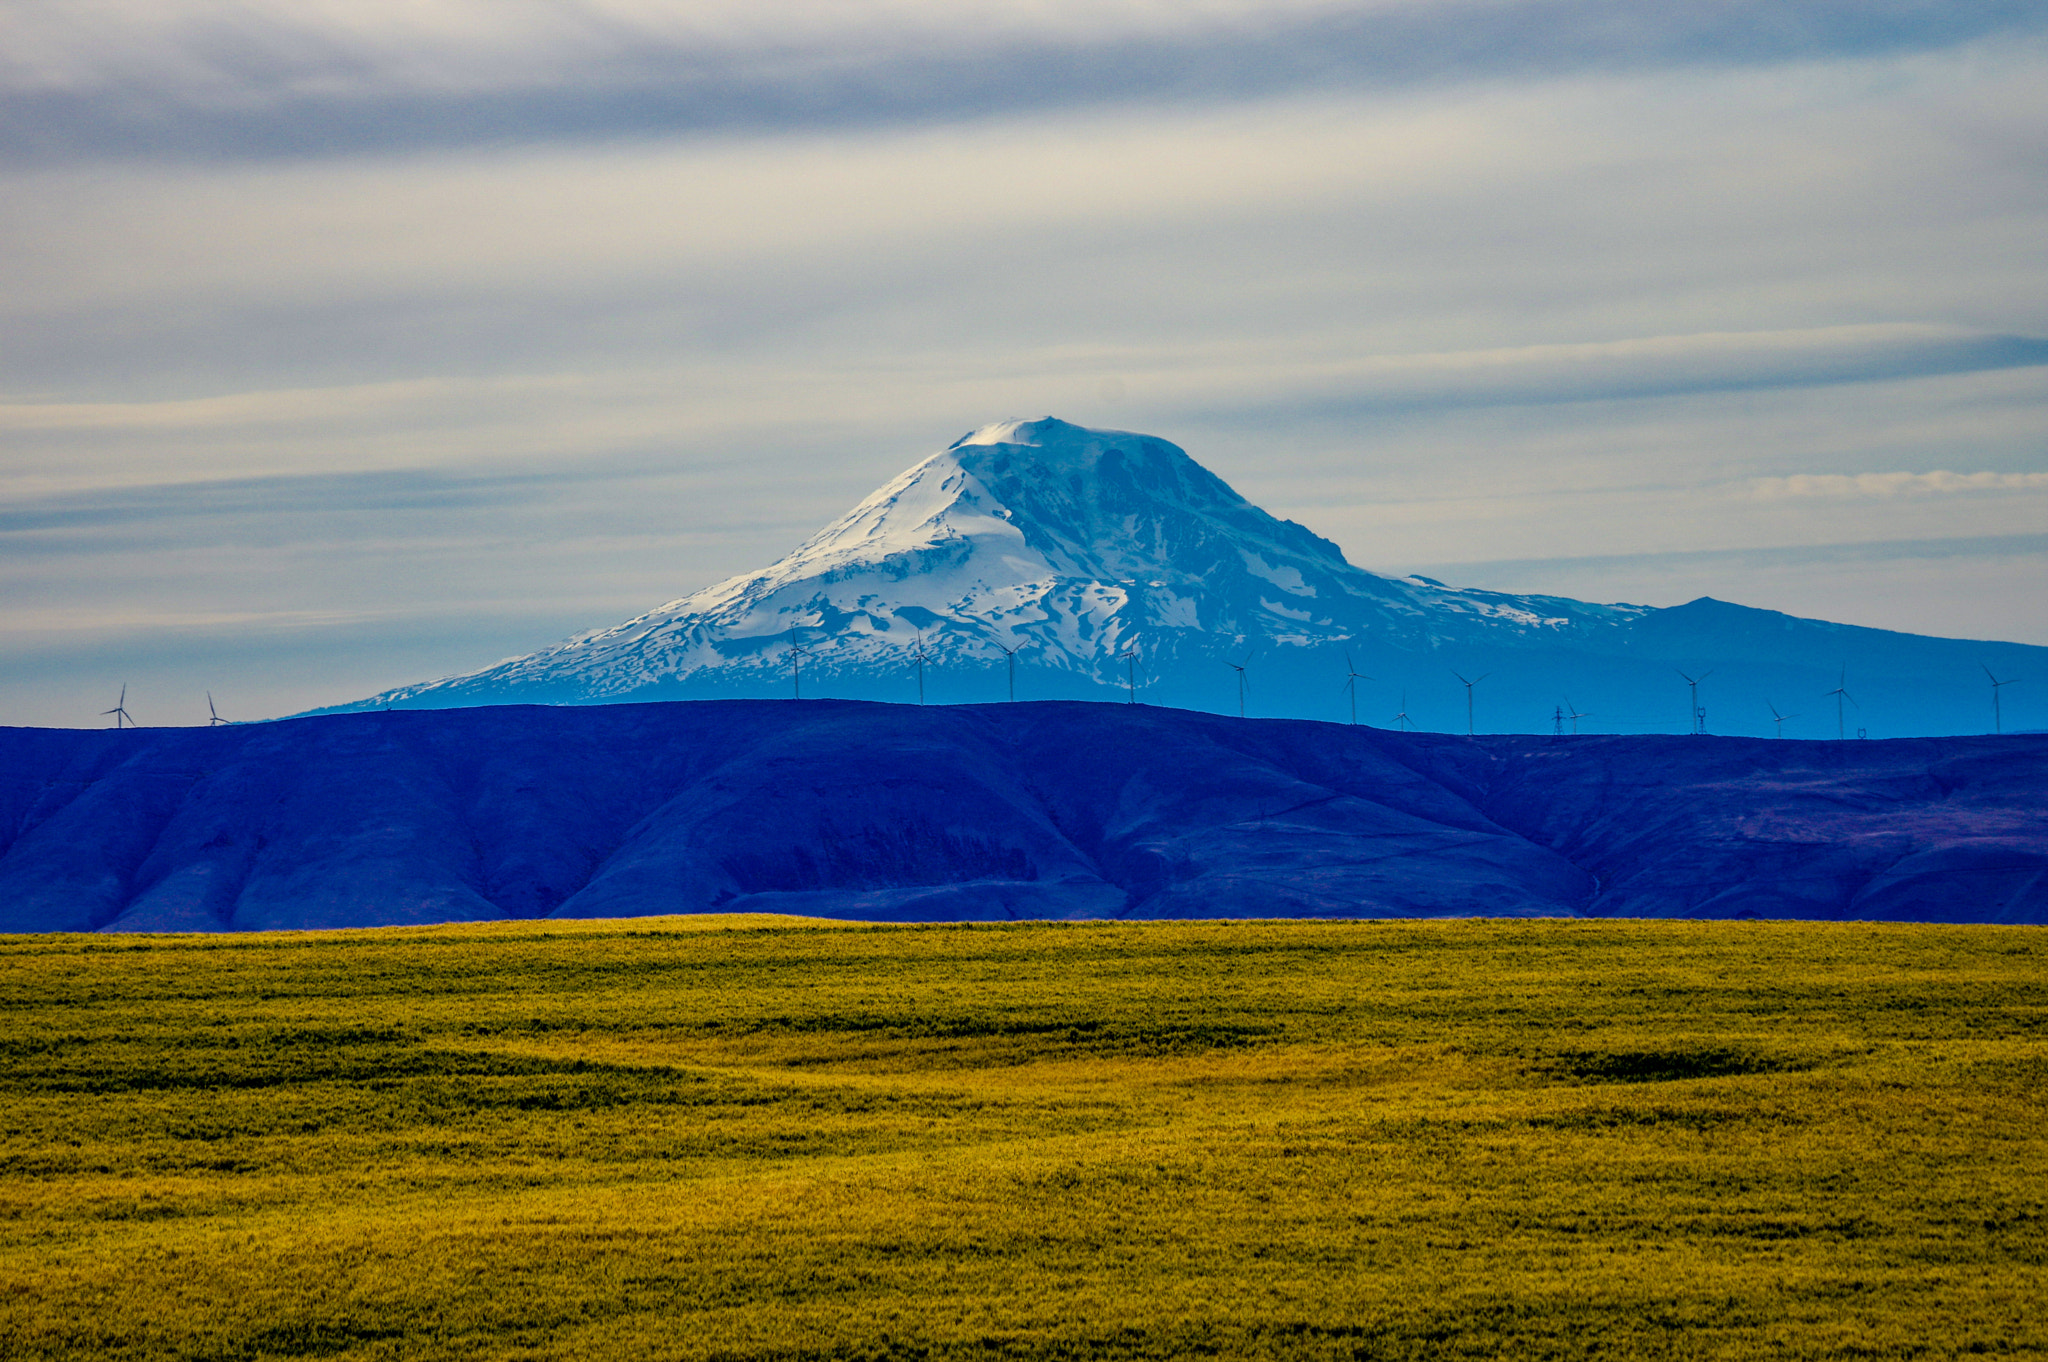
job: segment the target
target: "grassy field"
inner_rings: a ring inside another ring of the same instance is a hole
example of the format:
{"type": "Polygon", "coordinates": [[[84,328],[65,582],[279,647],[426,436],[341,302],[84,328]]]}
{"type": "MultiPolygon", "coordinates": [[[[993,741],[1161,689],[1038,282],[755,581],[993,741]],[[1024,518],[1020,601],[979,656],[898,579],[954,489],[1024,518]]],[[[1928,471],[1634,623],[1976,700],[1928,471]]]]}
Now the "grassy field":
{"type": "Polygon", "coordinates": [[[261,1357],[1924,1357],[2048,1355],[2048,934],[2028,928],[1585,922],[1193,923],[886,928],[722,917],[235,937],[0,937],[0,1356],[261,1357]]]}

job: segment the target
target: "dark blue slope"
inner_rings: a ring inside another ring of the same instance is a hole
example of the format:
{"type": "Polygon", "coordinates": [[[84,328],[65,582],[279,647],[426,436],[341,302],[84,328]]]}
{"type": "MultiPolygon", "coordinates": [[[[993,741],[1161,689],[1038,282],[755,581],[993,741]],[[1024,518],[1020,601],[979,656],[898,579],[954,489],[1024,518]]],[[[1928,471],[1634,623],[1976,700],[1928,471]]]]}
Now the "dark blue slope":
{"type": "Polygon", "coordinates": [[[738,701],[564,708],[508,707],[338,715],[219,729],[96,731],[0,730],[0,929],[220,930],[716,911],[770,911],[895,920],[1111,917],[1623,914],[2048,921],[2048,740],[2032,737],[1821,743],[1704,738],[1452,737],[1293,721],[1246,721],[1146,706],[1058,703],[918,708],[841,701],[738,701]]]}
{"type": "Polygon", "coordinates": [[[1610,915],[2048,923],[2048,740],[2039,735],[1848,742],[1662,737],[1494,740],[1502,764],[1480,804],[1489,815],[1564,855],[1599,879],[1600,890],[1587,911],[1610,915]]]}

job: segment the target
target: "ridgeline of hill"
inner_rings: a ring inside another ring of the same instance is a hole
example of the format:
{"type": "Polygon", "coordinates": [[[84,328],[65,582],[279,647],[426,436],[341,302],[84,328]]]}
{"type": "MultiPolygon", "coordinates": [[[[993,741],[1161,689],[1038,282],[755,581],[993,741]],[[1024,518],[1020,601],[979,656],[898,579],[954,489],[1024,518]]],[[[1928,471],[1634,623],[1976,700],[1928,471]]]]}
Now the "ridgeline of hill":
{"type": "Polygon", "coordinates": [[[337,715],[205,730],[0,730],[0,930],[242,930],[706,912],[764,912],[872,920],[1533,915],[2048,922],[2048,738],[2037,736],[1814,742],[1697,737],[1446,736],[1296,721],[1250,721],[1144,706],[1052,702],[930,708],[841,701],[732,701],[552,708],[527,706],[337,715]]]}
{"type": "Polygon", "coordinates": [[[2048,945],[2035,930],[1979,926],[1556,921],[1026,924],[902,927],[698,917],[622,923],[510,923],[326,934],[0,938],[0,1354],[7,1357],[456,1359],[1727,1358],[2039,1357],[2048,1352],[2043,1247],[2048,1211],[2048,945]]]}

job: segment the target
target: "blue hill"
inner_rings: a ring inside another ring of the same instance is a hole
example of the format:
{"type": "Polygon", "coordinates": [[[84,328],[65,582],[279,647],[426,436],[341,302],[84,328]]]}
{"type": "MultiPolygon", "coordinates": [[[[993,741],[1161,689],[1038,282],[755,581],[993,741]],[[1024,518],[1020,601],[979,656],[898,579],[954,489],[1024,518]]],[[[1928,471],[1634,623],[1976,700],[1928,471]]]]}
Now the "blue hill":
{"type": "Polygon", "coordinates": [[[926,707],[835,701],[727,701],[566,707],[511,706],[333,715],[216,729],[0,731],[0,930],[234,930],[758,910],[877,920],[1261,916],[1610,915],[2048,922],[2048,738],[2033,736],[1814,742],[1708,737],[1447,736],[1302,721],[1246,720],[1140,705],[1058,702],[926,707]]]}

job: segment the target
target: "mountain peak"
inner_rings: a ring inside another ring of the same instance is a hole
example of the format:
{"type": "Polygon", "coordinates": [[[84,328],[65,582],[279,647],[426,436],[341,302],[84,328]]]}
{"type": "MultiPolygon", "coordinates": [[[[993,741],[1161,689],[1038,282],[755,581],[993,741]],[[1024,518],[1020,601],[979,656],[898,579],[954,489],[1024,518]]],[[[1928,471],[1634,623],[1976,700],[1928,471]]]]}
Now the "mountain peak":
{"type": "Polygon", "coordinates": [[[975,445],[1010,444],[1024,446],[1041,446],[1050,442],[1096,434],[1109,434],[1114,432],[1093,432],[1051,416],[1035,420],[1013,419],[992,423],[969,433],[956,442],[953,448],[975,445]]]}
{"type": "Polygon", "coordinates": [[[962,437],[948,451],[965,451],[980,447],[1004,446],[1041,451],[1039,457],[1049,462],[1076,463],[1093,461],[1116,445],[1150,441],[1164,446],[1166,442],[1132,432],[1084,427],[1050,416],[1033,420],[1011,419],[984,426],[962,437]]]}

